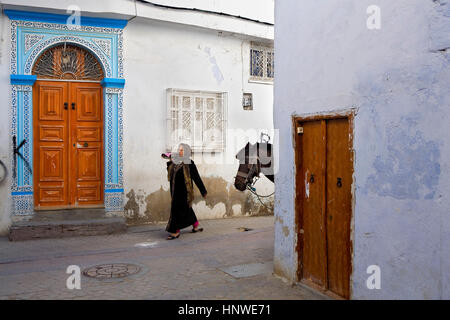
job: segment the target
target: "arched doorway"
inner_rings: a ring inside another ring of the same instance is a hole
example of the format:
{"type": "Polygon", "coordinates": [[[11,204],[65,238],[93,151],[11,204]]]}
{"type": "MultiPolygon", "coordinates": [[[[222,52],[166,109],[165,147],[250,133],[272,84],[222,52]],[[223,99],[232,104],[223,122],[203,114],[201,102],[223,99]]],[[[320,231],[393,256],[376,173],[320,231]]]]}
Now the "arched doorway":
{"type": "Polygon", "coordinates": [[[99,82],[105,77],[100,63],[93,54],[81,47],[64,43],[47,49],[38,57],[33,67],[32,74],[38,76],[33,88],[33,158],[34,201],[35,209],[53,209],[91,207],[103,207],[104,196],[103,115],[102,87],[99,82]]]}

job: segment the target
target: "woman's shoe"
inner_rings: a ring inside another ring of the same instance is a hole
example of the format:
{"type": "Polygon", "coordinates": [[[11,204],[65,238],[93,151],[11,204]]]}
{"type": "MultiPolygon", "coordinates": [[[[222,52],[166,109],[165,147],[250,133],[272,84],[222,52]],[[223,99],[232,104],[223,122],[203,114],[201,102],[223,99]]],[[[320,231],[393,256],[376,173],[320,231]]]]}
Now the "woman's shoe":
{"type": "Polygon", "coordinates": [[[168,236],[167,240],[173,240],[179,238],[180,234],[179,234],[175,236],[171,235],[168,236]]]}
{"type": "Polygon", "coordinates": [[[203,231],[203,228],[199,228],[197,229],[193,228],[192,231],[192,233],[201,232],[203,231]]]}

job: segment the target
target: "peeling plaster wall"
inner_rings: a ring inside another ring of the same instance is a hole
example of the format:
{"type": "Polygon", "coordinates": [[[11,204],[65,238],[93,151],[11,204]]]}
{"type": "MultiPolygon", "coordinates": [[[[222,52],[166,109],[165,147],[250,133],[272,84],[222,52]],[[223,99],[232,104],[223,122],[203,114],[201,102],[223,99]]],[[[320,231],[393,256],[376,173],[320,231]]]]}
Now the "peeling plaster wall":
{"type": "MultiPolygon", "coordinates": [[[[165,151],[166,127],[166,88],[228,92],[228,115],[227,128],[232,129],[273,129],[273,85],[249,83],[249,40],[202,29],[161,22],[150,22],[139,17],[129,22],[124,31],[125,65],[126,84],[124,94],[124,160],[125,210],[129,224],[158,222],[169,220],[170,206],[169,184],[167,180],[166,160],[161,159],[161,153],[165,151]],[[254,111],[244,111],[242,105],[242,92],[253,92],[254,111]]],[[[225,152],[219,154],[226,164],[205,164],[210,154],[195,153],[194,159],[208,191],[206,202],[197,191],[194,203],[194,209],[199,219],[205,219],[247,215],[262,215],[273,214],[273,201],[268,201],[269,210],[261,206],[256,198],[247,191],[243,193],[236,191],[233,185],[238,166],[235,154],[249,141],[243,136],[236,138],[228,135],[225,152]]],[[[263,176],[256,184],[257,191],[263,194],[273,193],[274,184],[263,176]]]]}
{"type": "Polygon", "coordinates": [[[287,0],[275,2],[275,47],[276,71],[274,120],[275,128],[280,129],[280,170],[276,178],[275,211],[275,271],[290,281],[296,281],[297,262],[294,208],[294,153],[290,120],[293,115],[327,112],[354,107],[358,109],[354,124],[354,191],[352,299],[450,299],[450,293],[450,199],[450,174],[449,170],[450,144],[447,138],[450,110],[450,2],[446,0],[381,0],[376,3],[381,9],[381,30],[368,30],[366,9],[374,1],[358,0],[330,0],[325,2],[287,0]],[[375,264],[381,267],[381,290],[369,290],[366,285],[367,267],[375,264]]]}
{"type": "Polygon", "coordinates": [[[11,223],[10,212],[11,205],[9,193],[10,193],[11,163],[11,143],[9,139],[10,135],[9,111],[10,99],[9,72],[10,58],[10,36],[9,19],[4,15],[0,13],[0,95],[1,99],[0,108],[0,160],[6,165],[8,172],[7,179],[0,183],[0,236],[6,234],[11,223]]]}

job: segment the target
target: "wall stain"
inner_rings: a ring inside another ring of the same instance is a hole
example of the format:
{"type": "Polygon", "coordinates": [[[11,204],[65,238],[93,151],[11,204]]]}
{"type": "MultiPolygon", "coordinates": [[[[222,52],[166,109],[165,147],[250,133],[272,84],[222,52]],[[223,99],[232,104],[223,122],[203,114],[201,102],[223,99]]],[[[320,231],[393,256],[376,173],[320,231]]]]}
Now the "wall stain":
{"type": "Polygon", "coordinates": [[[398,124],[392,124],[386,129],[387,143],[387,151],[385,155],[376,157],[373,163],[376,173],[368,177],[366,184],[367,189],[381,196],[389,196],[398,199],[434,199],[438,183],[441,170],[439,161],[440,155],[440,150],[437,142],[425,140],[422,132],[414,129],[418,122],[412,117],[403,117],[398,124]]]}
{"type": "Polygon", "coordinates": [[[288,227],[287,226],[283,226],[283,232],[285,237],[288,237],[290,232],[288,227]]]}
{"type": "Polygon", "coordinates": [[[282,226],[284,223],[284,221],[281,216],[276,216],[275,219],[275,221],[280,223],[282,226]]]}
{"type": "Polygon", "coordinates": [[[127,218],[127,220],[130,219],[138,219],[139,215],[139,206],[137,202],[136,203],[135,193],[133,189],[131,189],[126,195],[126,196],[129,200],[127,202],[124,207],[124,212],[127,218]]]}
{"type": "MultiPolygon", "coordinates": [[[[220,177],[203,177],[203,181],[208,192],[206,199],[202,198],[197,188],[194,186],[194,204],[204,201],[206,205],[209,209],[213,209],[217,204],[224,204],[226,209],[223,218],[235,216],[266,216],[273,215],[273,197],[264,202],[267,208],[260,204],[257,198],[249,192],[241,192],[235,189],[233,184],[220,177]],[[233,212],[233,205],[240,205],[240,212],[233,212]]],[[[128,199],[125,205],[125,214],[128,225],[147,224],[153,224],[168,221],[170,215],[171,199],[169,190],[165,190],[162,185],[160,189],[145,196],[145,192],[137,194],[132,188],[126,195],[128,199]],[[141,209],[144,204],[145,210],[141,209]]]]}
{"type": "Polygon", "coordinates": [[[211,70],[213,74],[214,77],[219,85],[223,82],[224,78],[222,73],[217,63],[216,59],[211,53],[211,48],[207,47],[203,50],[208,54],[210,65],[211,63],[211,70]]]}

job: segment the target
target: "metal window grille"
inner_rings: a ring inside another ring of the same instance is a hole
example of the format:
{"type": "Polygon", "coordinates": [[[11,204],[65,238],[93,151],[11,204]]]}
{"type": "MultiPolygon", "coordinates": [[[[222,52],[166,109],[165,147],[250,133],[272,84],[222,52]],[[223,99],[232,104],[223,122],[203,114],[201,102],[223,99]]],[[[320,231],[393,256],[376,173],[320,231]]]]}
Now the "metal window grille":
{"type": "Polygon", "coordinates": [[[273,81],[274,75],[274,52],[273,48],[265,45],[252,42],[250,52],[250,80],[269,81],[273,81]]]}
{"type": "Polygon", "coordinates": [[[40,79],[54,79],[77,80],[90,80],[99,81],[104,77],[102,68],[96,58],[89,52],[79,47],[65,43],[48,49],[41,54],[33,68],[32,74],[36,75],[40,79]]]}
{"type": "Polygon", "coordinates": [[[176,89],[167,89],[167,135],[166,146],[167,150],[171,150],[180,143],[188,143],[194,152],[219,152],[224,150],[226,141],[226,116],[227,94],[222,92],[192,91],[176,89]]]}

